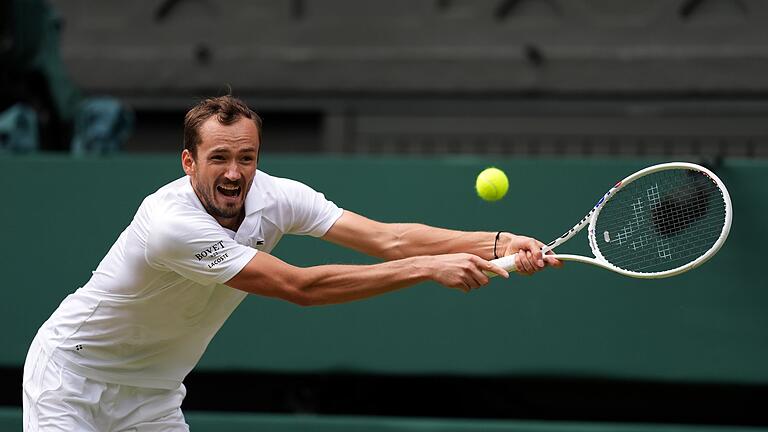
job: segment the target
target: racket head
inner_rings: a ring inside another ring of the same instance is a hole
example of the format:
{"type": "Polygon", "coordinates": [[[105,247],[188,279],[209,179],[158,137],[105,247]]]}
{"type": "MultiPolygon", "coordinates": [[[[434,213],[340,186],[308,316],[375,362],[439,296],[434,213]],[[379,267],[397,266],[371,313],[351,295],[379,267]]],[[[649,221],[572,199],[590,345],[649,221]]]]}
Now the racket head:
{"type": "Polygon", "coordinates": [[[676,275],[697,267],[709,259],[721,248],[729,233],[732,220],[732,207],[729,194],[723,182],[711,171],[696,164],[681,162],[672,162],[645,168],[624,179],[611,189],[597,206],[590,218],[588,231],[589,245],[597,260],[605,267],[628,276],[640,278],[662,278],[676,275]]]}

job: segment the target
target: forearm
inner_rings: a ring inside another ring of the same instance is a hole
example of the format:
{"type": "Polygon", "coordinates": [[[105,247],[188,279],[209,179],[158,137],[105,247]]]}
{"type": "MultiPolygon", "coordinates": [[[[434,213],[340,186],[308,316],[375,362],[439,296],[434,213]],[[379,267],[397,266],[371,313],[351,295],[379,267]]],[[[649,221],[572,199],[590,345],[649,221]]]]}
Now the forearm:
{"type": "Polygon", "coordinates": [[[290,265],[267,253],[258,253],[241,272],[225,284],[250,293],[283,299],[299,305],[316,305],[342,303],[366,298],[413,285],[431,278],[434,272],[435,265],[429,257],[417,257],[371,265],[324,265],[304,268],[290,265]]]}
{"type": "Polygon", "coordinates": [[[300,269],[298,279],[294,284],[299,305],[320,305],[342,303],[363,299],[410,286],[429,279],[429,272],[423,262],[424,258],[409,258],[372,265],[324,265],[300,269]]]}
{"type": "Polygon", "coordinates": [[[489,283],[488,272],[504,277],[509,277],[508,271],[471,253],[462,253],[412,257],[371,265],[326,265],[303,268],[291,265],[265,252],[258,252],[239,273],[225,283],[229,286],[253,294],[283,299],[296,304],[308,306],[341,303],[363,299],[410,286],[426,280],[432,280],[446,287],[459,289],[465,292],[489,283]]]}
{"type": "MultiPolygon", "coordinates": [[[[433,227],[421,224],[409,223],[382,223],[361,216],[346,210],[343,215],[325,235],[324,239],[369,255],[388,260],[395,260],[409,257],[431,255],[458,253],[469,253],[488,260],[494,258],[494,246],[497,232],[467,232],[433,227]]],[[[502,256],[502,251],[515,251],[514,243],[517,236],[502,232],[496,247],[497,256],[502,256]]]]}
{"type": "MultiPolygon", "coordinates": [[[[423,255],[431,255],[453,253],[470,253],[485,259],[494,259],[494,247],[496,232],[467,232],[431,227],[426,225],[405,223],[407,224],[390,224],[392,234],[391,245],[383,251],[385,259],[395,259],[423,255]]],[[[507,241],[510,234],[503,233],[497,246],[497,251],[503,250],[501,246],[507,241]]]]}

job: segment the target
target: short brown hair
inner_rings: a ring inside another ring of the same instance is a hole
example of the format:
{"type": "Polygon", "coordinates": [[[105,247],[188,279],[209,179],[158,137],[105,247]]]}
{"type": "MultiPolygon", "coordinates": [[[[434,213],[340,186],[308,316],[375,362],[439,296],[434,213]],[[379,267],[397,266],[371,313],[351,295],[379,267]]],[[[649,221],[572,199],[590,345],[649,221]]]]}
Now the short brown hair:
{"type": "Polygon", "coordinates": [[[196,157],[196,149],[201,140],[199,132],[200,126],[211,117],[216,116],[217,121],[221,124],[226,125],[232,124],[244,117],[253,120],[257,128],[260,142],[262,133],[262,119],[241,100],[230,95],[216,97],[205,99],[198,103],[186,113],[184,123],[184,149],[189,150],[193,157],[196,157]]]}

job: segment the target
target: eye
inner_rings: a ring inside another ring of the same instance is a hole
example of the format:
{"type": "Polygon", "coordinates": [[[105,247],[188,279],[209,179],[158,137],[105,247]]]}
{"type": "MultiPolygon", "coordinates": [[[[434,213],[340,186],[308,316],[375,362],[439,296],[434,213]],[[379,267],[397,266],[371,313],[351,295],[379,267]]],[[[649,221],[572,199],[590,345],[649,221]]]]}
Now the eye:
{"type": "Polygon", "coordinates": [[[216,161],[223,161],[224,159],[225,158],[221,155],[217,155],[212,155],[210,158],[211,160],[216,161]]]}

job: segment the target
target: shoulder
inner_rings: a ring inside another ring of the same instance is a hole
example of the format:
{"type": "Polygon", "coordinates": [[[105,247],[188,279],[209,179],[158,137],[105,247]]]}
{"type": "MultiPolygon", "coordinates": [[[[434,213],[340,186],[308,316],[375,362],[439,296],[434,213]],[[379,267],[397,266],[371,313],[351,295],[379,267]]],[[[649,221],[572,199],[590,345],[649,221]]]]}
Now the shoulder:
{"type": "Polygon", "coordinates": [[[309,187],[298,181],[282,177],[274,176],[262,171],[257,171],[256,175],[254,178],[254,186],[266,192],[273,191],[282,192],[296,188],[305,187],[309,187]]]}
{"type": "Polygon", "coordinates": [[[212,234],[219,235],[226,235],[224,229],[211,215],[207,213],[197,199],[189,183],[188,178],[184,177],[161,188],[146,199],[144,205],[147,230],[147,252],[163,253],[212,234]]]}
{"type": "Polygon", "coordinates": [[[190,200],[184,188],[188,188],[191,193],[191,185],[189,185],[189,179],[185,176],[167,184],[145,197],[139,206],[135,214],[131,225],[140,233],[140,237],[145,238],[149,233],[153,226],[160,220],[172,218],[174,213],[189,211],[184,207],[191,207],[190,200]]]}
{"type": "Polygon", "coordinates": [[[259,170],[254,180],[254,187],[257,187],[268,200],[278,203],[294,204],[299,200],[308,196],[313,196],[318,193],[311,187],[306,184],[296,180],[282,177],[272,176],[259,170]]]}
{"type": "Polygon", "coordinates": [[[192,188],[189,178],[185,176],[163,186],[153,193],[146,197],[142,205],[148,216],[155,222],[159,221],[162,222],[174,218],[194,217],[207,214],[197,198],[192,188]]]}
{"type": "Polygon", "coordinates": [[[311,187],[299,181],[291,179],[264,175],[255,178],[254,184],[265,197],[264,204],[265,209],[264,216],[278,227],[284,233],[304,235],[322,236],[341,215],[342,210],[322,194],[311,187]]]}

